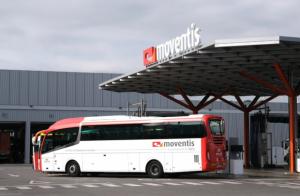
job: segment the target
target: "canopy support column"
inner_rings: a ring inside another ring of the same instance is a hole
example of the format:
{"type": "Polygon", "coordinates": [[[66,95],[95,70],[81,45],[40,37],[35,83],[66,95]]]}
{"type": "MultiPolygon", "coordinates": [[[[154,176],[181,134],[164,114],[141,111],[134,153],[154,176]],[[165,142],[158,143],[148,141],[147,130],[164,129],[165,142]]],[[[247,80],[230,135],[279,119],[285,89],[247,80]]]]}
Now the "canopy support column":
{"type": "Polygon", "coordinates": [[[295,96],[289,96],[289,146],[290,146],[289,150],[290,158],[289,156],[290,164],[290,172],[293,173],[294,173],[295,167],[295,136],[296,124],[297,106],[296,108],[297,102],[297,97],[295,96]]]}
{"type": "Polygon", "coordinates": [[[290,162],[289,167],[290,174],[293,174],[295,170],[295,136],[297,117],[297,108],[296,110],[297,102],[297,95],[296,91],[299,86],[298,85],[295,89],[293,86],[293,79],[292,77],[288,78],[284,72],[280,64],[274,64],[274,68],[277,74],[283,85],[283,87],[279,87],[272,84],[259,78],[244,71],[240,71],[240,75],[250,80],[252,80],[277,94],[283,95],[287,95],[289,98],[289,147],[290,145],[289,152],[289,158],[290,162]]]}
{"type": "Polygon", "coordinates": [[[234,107],[243,112],[244,122],[244,166],[245,168],[249,168],[250,164],[249,157],[249,123],[249,113],[254,110],[261,106],[261,105],[265,104],[276,97],[278,96],[276,95],[271,96],[264,100],[258,101],[260,97],[259,96],[255,96],[254,98],[248,106],[244,104],[240,97],[236,95],[235,96],[236,99],[238,104],[231,102],[222,97],[219,99],[226,103],[234,107]]]}
{"type": "Polygon", "coordinates": [[[193,108],[189,105],[180,100],[177,99],[172,96],[165,93],[160,92],[162,93],[159,94],[166,98],[184,107],[185,108],[193,111],[193,108]]]}
{"type": "Polygon", "coordinates": [[[295,147],[295,139],[296,125],[298,125],[297,120],[297,96],[296,89],[294,89],[293,84],[293,76],[291,72],[289,79],[288,78],[279,64],[275,64],[274,67],[276,71],[278,76],[282,82],[286,90],[286,94],[288,95],[289,99],[289,146],[289,150],[290,158],[289,156],[290,164],[290,173],[293,174],[295,170],[295,152],[296,154],[295,147]]]}
{"type": "Polygon", "coordinates": [[[244,140],[244,161],[245,159],[244,164],[245,168],[249,168],[250,167],[249,154],[249,111],[245,110],[244,112],[243,110],[244,116],[244,138],[243,136],[244,140]]]}
{"type": "Polygon", "coordinates": [[[167,93],[160,92],[160,96],[161,95],[170,100],[192,111],[194,113],[192,114],[197,114],[199,110],[203,109],[203,108],[212,103],[218,99],[223,96],[223,94],[217,95],[213,95],[214,97],[209,100],[208,100],[211,95],[210,94],[206,94],[198,104],[197,106],[194,105],[190,99],[185,91],[181,87],[177,87],[178,92],[182,97],[185,100],[183,101],[179,100],[170,95],[166,94],[167,93]]]}

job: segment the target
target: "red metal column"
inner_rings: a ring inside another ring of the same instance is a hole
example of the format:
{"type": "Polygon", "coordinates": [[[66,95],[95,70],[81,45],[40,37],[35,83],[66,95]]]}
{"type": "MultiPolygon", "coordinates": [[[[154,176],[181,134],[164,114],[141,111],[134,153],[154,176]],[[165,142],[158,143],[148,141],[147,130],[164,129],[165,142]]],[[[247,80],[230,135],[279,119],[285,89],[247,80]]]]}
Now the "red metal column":
{"type": "Polygon", "coordinates": [[[293,79],[292,77],[288,78],[284,72],[280,64],[274,64],[274,68],[277,74],[283,85],[283,87],[279,86],[276,86],[271,83],[261,79],[244,71],[239,72],[241,75],[260,84],[266,88],[272,90],[274,93],[282,95],[287,95],[289,98],[289,127],[290,125],[289,131],[290,135],[289,139],[290,151],[290,169],[290,173],[293,174],[295,170],[295,136],[296,124],[297,126],[296,121],[297,111],[295,110],[296,106],[297,98],[297,94],[294,87],[293,86],[293,79]]]}
{"type": "MultiPolygon", "coordinates": [[[[237,101],[242,109],[244,118],[244,152],[244,166],[245,168],[249,168],[249,110],[248,106],[244,104],[244,103],[240,97],[240,96],[235,95],[235,97],[237,101]]],[[[256,102],[258,99],[255,97],[251,103],[256,102]]]]}
{"type": "Polygon", "coordinates": [[[294,88],[293,87],[293,76],[291,73],[288,78],[284,72],[280,64],[274,64],[275,71],[282,82],[287,92],[288,93],[286,93],[289,98],[289,143],[290,163],[289,165],[290,173],[293,174],[295,170],[295,139],[296,121],[295,123],[297,112],[295,109],[296,108],[297,96],[294,88]]]}
{"type": "Polygon", "coordinates": [[[289,96],[289,133],[289,150],[290,158],[289,156],[290,162],[289,167],[291,175],[293,172],[294,174],[295,168],[295,132],[295,128],[296,124],[295,119],[295,115],[297,115],[296,111],[295,110],[295,106],[297,97],[295,96],[289,96]]]}
{"type": "Polygon", "coordinates": [[[249,113],[248,111],[244,111],[244,164],[245,168],[249,168],[249,113]]]}
{"type": "Polygon", "coordinates": [[[276,95],[270,96],[269,98],[262,100],[258,102],[259,98],[259,96],[255,96],[255,97],[252,101],[248,106],[244,104],[240,97],[236,95],[234,95],[236,99],[238,104],[233,103],[221,97],[219,99],[228,104],[238,109],[239,110],[243,111],[244,119],[244,164],[245,168],[249,168],[250,164],[249,160],[249,134],[250,130],[249,125],[249,113],[262,105],[265,104],[276,97],[278,96],[276,95]]]}

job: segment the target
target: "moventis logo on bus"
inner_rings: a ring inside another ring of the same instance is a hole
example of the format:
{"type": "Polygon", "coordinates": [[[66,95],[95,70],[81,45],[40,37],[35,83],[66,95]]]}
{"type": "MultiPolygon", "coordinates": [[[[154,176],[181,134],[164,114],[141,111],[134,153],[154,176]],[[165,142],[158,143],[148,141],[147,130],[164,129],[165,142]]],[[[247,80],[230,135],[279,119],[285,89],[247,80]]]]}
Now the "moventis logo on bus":
{"type": "Polygon", "coordinates": [[[163,147],[163,144],[159,141],[156,141],[152,142],[152,147],[163,147]]]}
{"type": "Polygon", "coordinates": [[[193,140],[187,140],[183,141],[181,140],[179,141],[167,141],[169,142],[153,141],[152,143],[152,147],[194,147],[195,145],[193,140]]]}
{"type": "Polygon", "coordinates": [[[166,42],[155,47],[152,47],[145,49],[143,54],[144,64],[147,68],[150,65],[159,61],[162,61],[172,57],[176,55],[197,47],[201,45],[200,29],[194,24],[190,24],[192,25],[187,29],[187,32],[173,39],[166,42]]]}

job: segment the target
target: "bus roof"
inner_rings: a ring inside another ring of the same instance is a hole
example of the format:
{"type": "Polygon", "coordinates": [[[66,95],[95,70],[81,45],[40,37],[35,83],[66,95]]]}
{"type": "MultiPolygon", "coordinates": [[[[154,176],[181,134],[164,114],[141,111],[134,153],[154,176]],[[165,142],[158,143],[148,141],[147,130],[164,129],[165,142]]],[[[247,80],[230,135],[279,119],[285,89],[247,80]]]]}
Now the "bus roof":
{"type": "Polygon", "coordinates": [[[194,115],[185,116],[167,117],[156,117],[152,116],[148,117],[144,117],[128,116],[124,115],[104,116],[85,117],[69,118],[60,120],[56,122],[48,128],[45,132],[50,132],[54,130],[61,129],[65,128],[78,127],[82,124],[82,125],[86,125],[101,124],[106,125],[116,123],[124,124],[141,123],[154,123],[169,122],[181,120],[185,121],[200,120],[206,117],[209,118],[220,118],[219,116],[207,114],[196,114],[194,115]]]}
{"type": "Polygon", "coordinates": [[[47,132],[53,130],[66,128],[75,127],[79,127],[80,123],[84,120],[84,117],[77,117],[75,118],[69,118],[60,120],[56,122],[48,128],[47,132]]]}

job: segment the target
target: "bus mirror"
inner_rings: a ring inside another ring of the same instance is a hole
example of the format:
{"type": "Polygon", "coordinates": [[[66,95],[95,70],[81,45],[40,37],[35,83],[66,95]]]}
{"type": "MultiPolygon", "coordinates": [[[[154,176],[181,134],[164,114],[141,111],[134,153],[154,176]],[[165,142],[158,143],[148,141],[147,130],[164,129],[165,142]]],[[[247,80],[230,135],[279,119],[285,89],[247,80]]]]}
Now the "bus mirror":
{"type": "Polygon", "coordinates": [[[37,145],[40,145],[41,141],[41,136],[38,136],[37,141],[37,145]]]}
{"type": "Polygon", "coordinates": [[[32,139],[32,144],[35,145],[39,145],[41,141],[41,136],[38,136],[36,139],[35,135],[32,139]]]}
{"type": "Polygon", "coordinates": [[[32,139],[32,144],[35,145],[37,144],[35,135],[32,139]]]}

